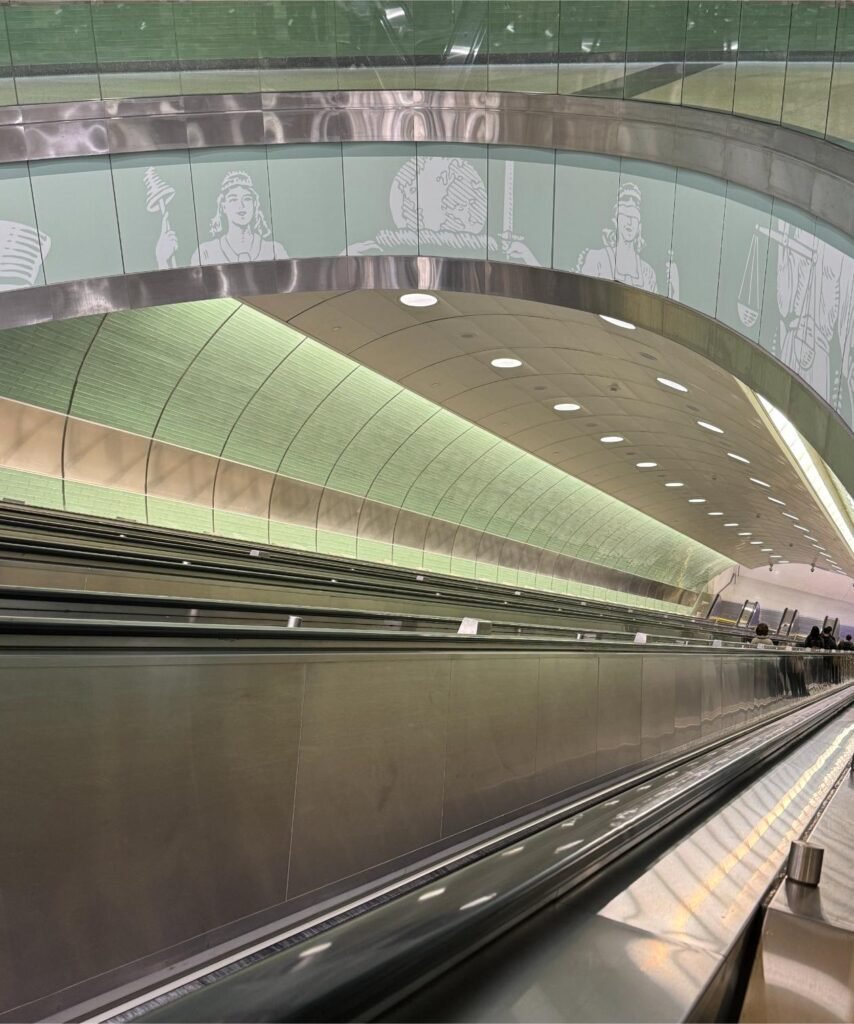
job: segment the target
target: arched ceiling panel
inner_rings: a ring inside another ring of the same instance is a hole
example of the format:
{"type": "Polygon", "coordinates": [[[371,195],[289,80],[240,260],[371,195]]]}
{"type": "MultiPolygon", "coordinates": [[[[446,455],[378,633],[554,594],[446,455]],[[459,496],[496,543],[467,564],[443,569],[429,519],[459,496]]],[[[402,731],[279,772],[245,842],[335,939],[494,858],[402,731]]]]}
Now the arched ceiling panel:
{"type": "Polygon", "coordinates": [[[75,379],[101,318],[89,317],[3,331],[2,353],[3,358],[0,376],[4,395],[15,400],[64,413],[68,412],[75,379]]]}

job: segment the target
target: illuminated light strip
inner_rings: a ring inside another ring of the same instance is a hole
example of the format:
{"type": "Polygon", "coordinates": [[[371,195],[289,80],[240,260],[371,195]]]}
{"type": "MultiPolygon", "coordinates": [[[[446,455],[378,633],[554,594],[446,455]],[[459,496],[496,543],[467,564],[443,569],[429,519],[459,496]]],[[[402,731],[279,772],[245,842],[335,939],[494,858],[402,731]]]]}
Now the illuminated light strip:
{"type": "Polygon", "coordinates": [[[761,396],[757,396],[762,406],[804,474],[823,507],[842,536],[850,552],[854,555],[854,535],[848,525],[845,517],[833,497],[796,429],[783,414],[761,396]]]}

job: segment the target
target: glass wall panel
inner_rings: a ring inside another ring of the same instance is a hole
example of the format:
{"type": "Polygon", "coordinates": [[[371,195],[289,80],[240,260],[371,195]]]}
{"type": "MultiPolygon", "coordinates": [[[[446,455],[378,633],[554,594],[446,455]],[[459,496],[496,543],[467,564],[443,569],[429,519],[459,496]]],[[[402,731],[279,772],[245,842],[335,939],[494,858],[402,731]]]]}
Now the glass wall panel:
{"type": "Polygon", "coordinates": [[[12,69],[11,56],[9,48],[8,35],[6,27],[5,8],[0,10],[0,105],[14,105],[17,101],[17,97],[12,69]]]}
{"type": "Polygon", "coordinates": [[[264,5],[253,0],[244,0],[239,4],[223,3],[216,0],[195,0],[191,3],[173,4],[182,92],[187,93],[222,93],[256,91],[260,88],[258,42],[259,12],[264,5]]]}
{"type": "Polygon", "coordinates": [[[172,4],[153,2],[119,3],[104,3],[91,6],[103,98],[116,98],[155,95],[175,95],[181,92],[177,43],[172,4]]]}
{"type": "Polygon", "coordinates": [[[260,61],[260,83],[263,91],[291,91],[336,89],[338,82],[336,59],[335,20],[334,0],[314,0],[310,4],[299,0],[269,0],[259,18],[261,33],[258,41],[260,61]]]}
{"type": "Polygon", "coordinates": [[[335,33],[337,52],[339,84],[342,89],[411,89],[415,87],[414,59],[414,8],[417,4],[411,0],[335,0],[335,33]]]}
{"type": "Polygon", "coordinates": [[[833,64],[832,57],[836,44],[838,8],[833,4],[814,2],[793,5],[782,119],[783,123],[809,132],[823,135],[826,130],[833,64]]]}
{"type": "Polygon", "coordinates": [[[412,7],[415,21],[414,28],[415,80],[418,89],[483,90],[487,89],[488,63],[489,6],[487,0],[417,0],[412,7]]]}
{"type": "Polygon", "coordinates": [[[687,22],[687,0],[630,0],[628,14],[628,30],[624,97],[676,104],[681,102],[687,22]]]}
{"type": "Polygon", "coordinates": [[[739,27],[742,4],[737,0],[692,0],[689,4],[686,39],[685,74],[682,96],[682,104],[712,109],[732,111],[735,83],[736,61],[739,45],[739,27]]]}
{"type": "Polygon", "coordinates": [[[560,9],[559,74],[559,89],[561,93],[617,98],[622,98],[627,36],[628,0],[562,0],[560,9]]]}
{"type": "Polygon", "coordinates": [[[60,4],[44,3],[12,3],[6,10],[6,23],[12,63],[16,75],[18,100],[22,103],[32,103],[91,99],[101,97],[90,5],[82,2],[60,4]]]}
{"type": "Polygon", "coordinates": [[[735,90],[734,113],[774,122],[781,121],[791,18],[791,4],[769,4],[763,0],[747,0],[742,5],[735,90]]]}
{"type": "Polygon", "coordinates": [[[535,3],[526,3],[519,0],[491,0],[489,7],[489,68],[488,89],[553,93],[557,91],[557,51],[559,39],[559,0],[539,0],[535,3]]]}
{"type": "Polygon", "coordinates": [[[832,77],[827,128],[827,137],[836,142],[840,142],[850,147],[854,147],[854,6],[846,6],[839,11],[835,58],[832,77]]]}

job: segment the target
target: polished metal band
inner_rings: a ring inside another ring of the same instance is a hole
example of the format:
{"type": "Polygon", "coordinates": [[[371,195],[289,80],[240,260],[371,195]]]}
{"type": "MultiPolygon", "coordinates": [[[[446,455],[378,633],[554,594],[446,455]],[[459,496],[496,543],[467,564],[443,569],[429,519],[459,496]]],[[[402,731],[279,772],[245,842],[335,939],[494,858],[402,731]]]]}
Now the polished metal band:
{"type": "Polygon", "coordinates": [[[0,108],[0,162],[208,147],[342,141],[474,142],[591,152],[651,161],[715,176],[791,203],[849,235],[854,235],[854,152],[804,133],[728,114],[648,102],[572,97],[558,95],[394,90],[380,91],[227,94],[77,102],[0,108]]]}

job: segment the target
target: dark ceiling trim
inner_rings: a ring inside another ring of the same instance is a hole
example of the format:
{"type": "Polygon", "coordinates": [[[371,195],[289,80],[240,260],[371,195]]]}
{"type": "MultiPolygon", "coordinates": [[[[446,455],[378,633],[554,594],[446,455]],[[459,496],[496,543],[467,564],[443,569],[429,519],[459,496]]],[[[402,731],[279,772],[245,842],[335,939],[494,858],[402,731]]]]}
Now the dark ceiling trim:
{"type": "Polygon", "coordinates": [[[0,108],[0,164],[67,157],[250,145],[354,141],[402,141],[488,143],[597,153],[649,161],[708,174],[790,203],[854,237],[854,151],[792,129],[726,113],[651,102],[534,94],[404,90],[339,92],[254,93],[72,102],[0,108]]]}
{"type": "Polygon", "coordinates": [[[316,293],[337,293],[358,290],[434,290],[506,297],[616,317],[667,338],[707,358],[768,399],[789,418],[850,491],[854,494],[854,461],[851,457],[854,434],[841,417],[782,363],[758,345],[719,322],[664,297],[615,282],[562,271],[486,261],[412,256],[347,256],[194,267],[55,284],[8,292],[0,296],[0,315],[5,328],[130,309],[217,298],[307,293],[306,305],[316,302],[316,293]]]}

